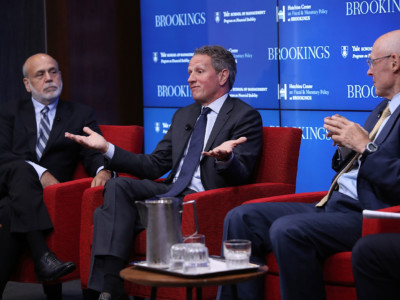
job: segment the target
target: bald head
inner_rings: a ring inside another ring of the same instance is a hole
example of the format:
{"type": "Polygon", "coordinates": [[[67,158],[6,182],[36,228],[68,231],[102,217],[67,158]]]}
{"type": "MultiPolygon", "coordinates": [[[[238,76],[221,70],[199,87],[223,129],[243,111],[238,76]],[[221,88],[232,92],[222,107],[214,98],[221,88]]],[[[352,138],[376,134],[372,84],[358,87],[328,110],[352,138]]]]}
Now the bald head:
{"type": "Polygon", "coordinates": [[[54,58],[47,54],[43,53],[37,53],[39,54],[35,54],[29,57],[25,62],[22,69],[23,75],[24,77],[28,77],[29,76],[28,73],[31,69],[45,61],[52,61],[57,67],[58,70],[58,64],[56,60],[54,58]]]}
{"type": "Polygon", "coordinates": [[[392,53],[396,53],[400,55],[400,30],[396,30],[387,33],[381,36],[375,41],[374,46],[374,47],[379,48],[375,50],[380,50],[385,52],[386,53],[390,54],[392,53]]]}
{"type": "Polygon", "coordinates": [[[367,72],[368,76],[372,76],[376,95],[391,100],[396,95],[400,93],[400,30],[396,30],[387,33],[379,37],[374,44],[370,56],[370,66],[367,72]]]}
{"type": "Polygon", "coordinates": [[[33,99],[45,105],[47,105],[57,100],[62,90],[62,80],[57,61],[49,55],[42,53],[34,54],[26,60],[23,66],[24,84],[27,91],[31,93],[33,99]]]}

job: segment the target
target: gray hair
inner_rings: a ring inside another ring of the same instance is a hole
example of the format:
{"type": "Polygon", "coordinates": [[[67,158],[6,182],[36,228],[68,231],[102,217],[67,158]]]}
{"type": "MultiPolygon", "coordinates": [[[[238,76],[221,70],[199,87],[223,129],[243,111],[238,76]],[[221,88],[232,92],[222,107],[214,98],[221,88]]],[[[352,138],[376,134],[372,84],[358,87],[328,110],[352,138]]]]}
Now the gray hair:
{"type": "Polygon", "coordinates": [[[223,69],[227,69],[229,72],[229,76],[228,81],[229,85],[229,89],[232,89],[235,79],[237,71],[235,58],[231,52],[220,46],[216,45],[207,45],[196,49],[193,55],[208,55],[211,59],[211,63],[214,69],[218,72],[222,71],[223,69]]]}

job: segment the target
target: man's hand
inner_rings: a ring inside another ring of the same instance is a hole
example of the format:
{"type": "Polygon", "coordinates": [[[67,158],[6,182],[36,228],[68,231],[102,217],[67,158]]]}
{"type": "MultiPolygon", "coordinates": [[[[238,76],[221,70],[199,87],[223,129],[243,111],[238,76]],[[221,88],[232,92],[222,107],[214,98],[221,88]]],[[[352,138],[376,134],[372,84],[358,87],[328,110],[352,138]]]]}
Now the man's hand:
{"type": "Polygon", "coordinates": [[[49,171],[45,171],[42,175],[40,179],[43,189],[44,188],[48,186],[60,183],[49,171]]]}
{"type": "Polygon", "coordinates": [[[102,186],[104,186],[107,181],[112,177],[112,172],[108,170],[104,169],[103,169],[94,177],[91,183],[91,187],[102,186]]]}
{"type": "Polygon", "coordinates": [[[213,157],[220,161],[228,160],[231,156],[234,148],[238,145],[247,141],[247,137],[240,137],[239,139],[235,140],[230,140],[223,143],[219,146],[207,152],[202,152],[203,155],[213,157]]]}
{"type": "Polygon", "coordinates": [[[352,122],[348,120],[344,117],[339,115],[335,115],[333,116],[324,118],[324,128],[329,131],[327,136],[332,138],[334,145],[343,146],[353,150],[359,153],[363,153],[366,146],[370,141],[368,132],[361,126],[359,124],[352,122]]]}
{"type": "Polygon", "coordinates": [[[87,136],[82,136],[73,134],[66,132],[64,136],[74,141],[87,148],[89,148],[97,150],[104,154],[108,151],[109,143],[102,136],[88,127],[83,127],[83,131],[89,135],[87,136]]]}

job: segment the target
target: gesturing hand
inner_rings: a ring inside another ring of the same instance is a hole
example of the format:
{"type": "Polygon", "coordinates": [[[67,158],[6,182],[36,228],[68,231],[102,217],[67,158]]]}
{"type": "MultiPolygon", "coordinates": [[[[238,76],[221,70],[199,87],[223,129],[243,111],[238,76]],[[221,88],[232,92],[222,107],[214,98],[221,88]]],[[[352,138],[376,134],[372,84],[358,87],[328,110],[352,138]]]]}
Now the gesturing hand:
{"type": "Polygon", "coordinates": [[[108,149],[109,145],[109,143],[105,140],[103,136],[92,130],[88,127],[84,127],[83,130],[89,136],[84,136],[72,134],[68,132],[65,133],[65,137],[66,137],[74,141],[87,148],[94,149],[99,151],[102,153],[106,153],[108,149]]]}
{"type": "Polygon", "coordinates": [[[367,131],[363,127],[358,124],[351,121],[342,116],[338,115],[335,115],[331,117],[326,117],[324,120],[324,128],[329,131],[327,136],[332,138],[334,145],[343,146],[353,150],[361,154],[364,151],[366,144],[370,142],[367,131]]]}
{"type": "Polygon", "coordinates": [[[217,147],[207,152],[202,152],[203,155],[213,157],[221,161],[229,159],[231,156],[234,148],[238,145],[247,141],[247,137],[241,137],[235,140],[230,140],[223,143],[217,147]]]}

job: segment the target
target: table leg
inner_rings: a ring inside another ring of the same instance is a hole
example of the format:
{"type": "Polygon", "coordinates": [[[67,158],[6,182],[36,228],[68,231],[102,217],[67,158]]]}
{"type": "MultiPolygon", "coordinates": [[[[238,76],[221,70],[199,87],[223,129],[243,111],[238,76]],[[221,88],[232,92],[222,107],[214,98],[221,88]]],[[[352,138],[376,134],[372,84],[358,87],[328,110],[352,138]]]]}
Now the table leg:
{"type": "Polygon", "coordinates": [[[192,300],[192,287],[190,286],[189,285],[186,289],[186,299],[188,300],[192,300]]]}
{"type": "Polygon", "coordinates": [[[202,287],[197,287],[196,290],[196,300],[202,300],[202,287]]]}
{"type": "Polygon", "coordinates": [[[151,295],[150,300],[156,300],[157,292],[157,287],[152,287],[151,290],[151,295]]]}
{"type": "Polygon", "coordinates": [[[231,286],[233,299],[238,300],[239,300],[238,295],[237,288],[236,284],[232,284],[231,286]]]}

